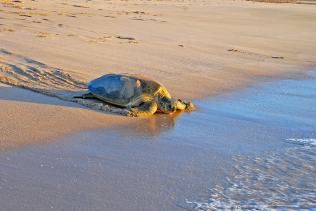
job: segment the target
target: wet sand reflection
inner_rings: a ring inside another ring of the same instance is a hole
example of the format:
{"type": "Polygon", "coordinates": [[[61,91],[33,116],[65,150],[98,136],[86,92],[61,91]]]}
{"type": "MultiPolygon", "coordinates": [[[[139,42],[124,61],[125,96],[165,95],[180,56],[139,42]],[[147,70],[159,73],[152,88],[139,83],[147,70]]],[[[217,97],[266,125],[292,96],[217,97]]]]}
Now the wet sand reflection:
{"type": "Polygon", "coordinates": [[[130,132],[130,134],[137,136],[142,135],[146,135],[159,136],[164,133],[170,131],[174,129],[176,125],[176,119],[180,117],[182,115],[184,111],[183,110],[179,110],[177,111],[169,114],[157,113],[156,114],[146,118],[133,125],[129,125],[125,128],[130,132]]]}

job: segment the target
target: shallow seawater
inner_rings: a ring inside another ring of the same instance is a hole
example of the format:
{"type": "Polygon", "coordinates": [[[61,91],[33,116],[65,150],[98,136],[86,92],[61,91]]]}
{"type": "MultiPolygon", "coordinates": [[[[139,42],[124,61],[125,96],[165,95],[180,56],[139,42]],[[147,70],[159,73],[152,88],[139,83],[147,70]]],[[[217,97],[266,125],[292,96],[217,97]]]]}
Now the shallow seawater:
{"type": "Polygon", "coordinates": [[[229,94],[216,99],[196,101],[193,103],[198,109],[192,112],[178,112],[172,115],[158,114],[151,117],[140,118],[137,124],[128,126],[93,130],[67,136],[53,143],[0,151],[0,204],[4,210],[186,210],[307,210],[316,209],[316,129],[316,72],[312,72],[310,80],[284,80],[260,84],[256,87],[229,94]]]}
{"type": "MultiPolygon", "coordinates": [[[[217,110],[219,114],[226,115],[240,122],[244,127],[246,122],[252,122],[259,128],[253,127],[256,136],[249,140],[251,145],[258,141],[262,144],[261,148],[266,148],[271,142],[278,143],[275,147],[271,146],[262,153],[241,153],[233,156],[235,173],[225,178],[227,182],[225,185],[216,185],[211,188],[209,196],[192,199],[185,201],[190,209],[202,211],[215,210],[316,210],[316,111],[315,107],[316,99],[316,80],[314,78],[309,80],[286,80],[275,83],[262,84],[256,88],[229,98],[224,102],[219,99],[217,107],[213,102],[208,108],[217,110]],[[262,134],[262,129],[266,131],[262,134]]],[[[235,127],[240,133],[246,130],[235,127]]],[[[315,77],[315,71],[309,75],[315,77]]],[[[231,136],[231,139],[236,139],[236,136],[231,136]]],[[[248,150],[250,146],[243,146],[248,150]]]]}
{"type": "Polygon", "coordinates": [[[315,166],[316,158],[316,152],[315,139],[290,139],[295,146],[284,149],[274,150],[263,156],[234,156],[233,159],[235,162],[234,166],[237,170],[237,174],[226,178],[229,184],[225,186],[216,186],[211,189],[211,194],[209,198],[199,199],[193,201],[187,200],[187,204],[194,210],[287,210],[316,210],[316,170],[315,166]]]}

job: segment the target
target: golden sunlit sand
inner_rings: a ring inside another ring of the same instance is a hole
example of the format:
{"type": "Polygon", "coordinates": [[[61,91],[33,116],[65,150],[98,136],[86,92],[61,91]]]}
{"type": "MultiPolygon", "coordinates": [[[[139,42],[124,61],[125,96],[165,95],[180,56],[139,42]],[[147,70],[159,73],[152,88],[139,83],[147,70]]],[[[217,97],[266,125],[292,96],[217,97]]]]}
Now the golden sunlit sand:
{"type": "Polygon", "coordinates": [[[313,145],[315,138],[314,80],[300,81],[295,79],[310,79],[316,75],[307,72],[315,70],[316,58],[316,8],[311,1],[305,2],[293,0],[272,0],[283,4],[247,1],[202,0],[198,1],[172,1],[36,0],[0,0],[0,185],[0,207],[7,210],[184,210],[184,203],[189,210],[208,210],[211,206],[211,187],[215,187],[218,199],[215,203],[227,200],[236,208],[240,205],[236,201],[248,200],[252,195],[265,197],[253,201],[264,203],[263,207],[285,203],[281,209],[292,203],[290,208],[297,207],[300,199],[306,209],[316,206],[312,195],[315,169],[311,164],[316,158],[304,149],[289,148],[299,159],[284,156],[277,151],[288,152],[288,147],[301,145],[291,145],[283,140],[309,140],[313,145]],[[133,118],[120,115],[122,109],[111,105],[105,108],[101,101],[72,98],[87,92],[87,84],[92,80],[108,73],[133,73],[152,78],[162,83],[174,98],[193,102],[195,110],[133,118]],[[259,157],[265,153],[271,157],[266,162],[259,157]],[[246,193],[234,201],[235,193],[246,193]],[[232,189],[224,185],[232,181],[232,189]]]}
{"type": "MultiPolygon", "coordinates": [[[[108,73],[121,73],[128,72],[140,74],[153,78],[163,83],[173,97],[190,100],[205,98],[260,82],[262,76],[272,79],[276,77],[284,78],[305,77],[300,73],[315,64],[315,39],[316,34],[315,7],[302,4],[270,4],[239,1],[209,1],[197,2],[155,1],[7,1],[1,1],[0,16],[1,20],[0,31],[1,46],[0,53],[0,80],[7,84],[23,87],[53,96],[61,90],[71,91],[82,90],[90,80],[108,73]]],[[[24,143],[31,143],[33,138],[46,140],[47,130],[41,128],[41,133],[33,133],[30,142],[28,133],[23,133],[25,122],[34,121],[29,115],[46,118],[51,112],[47,106],[41,108],[39,100],[33,104],[39,108],[25,111],[15,100],[22,101],[16,89],[1,85],[1,90],[11,89],[10,100],[1,99],[1,105],[9,105],[10,111],[1,106],[1,121],[4,128],[1,132],[1,145],[4,149],[13,139],[16,141],[22,138],[24,143]],[[16,118],[20,121],[7,121],[8,112],[11,119],[16,118]],[[20,110],[28,115],[22,115],[14,111],[20,110]],[[25,134],[23,138],[18,136],[18,132],[25,134]],[[14,123],[15,129],[8,130],[14,123]]],[[[103,126],[140,120],[134,120],[118,117],[113,118],[112,114],[86,109],[81,113],[69,106],[67,111],[60,110],[54,113],[57,117],[62,117],[67,113],[69,124],[58,131],[72,132],[72,121],[82,125],[75,128],[99,127],[94,118],[86,119],[85,113],[98,116],[103,126]],[[85,119],[84,121],[77,121],[75,117],[85,119]]],[[[34,131],[45,126],[39,122],[32,127],[34,131]]],[[[39,99],[43,96],[37,95],[39,99]]]]}

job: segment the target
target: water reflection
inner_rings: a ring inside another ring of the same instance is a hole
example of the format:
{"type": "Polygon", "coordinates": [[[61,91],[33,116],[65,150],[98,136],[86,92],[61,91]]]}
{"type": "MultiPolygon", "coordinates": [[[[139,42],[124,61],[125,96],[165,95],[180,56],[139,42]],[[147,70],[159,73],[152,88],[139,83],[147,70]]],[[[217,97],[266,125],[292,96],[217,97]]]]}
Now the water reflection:
{"type": "Polygon", "coordinates": [[[136,136],[142,135],[159,136],[165,133],[174,129],[176,125],[176,119],[180,117],[183,113],[185,111],[181,110],[169,114],[157,113],[155,115],[145,118],[142,120],[133,125],[129,125],[126,129],[129,130],[130,134],[132,134],[136,136]]]}

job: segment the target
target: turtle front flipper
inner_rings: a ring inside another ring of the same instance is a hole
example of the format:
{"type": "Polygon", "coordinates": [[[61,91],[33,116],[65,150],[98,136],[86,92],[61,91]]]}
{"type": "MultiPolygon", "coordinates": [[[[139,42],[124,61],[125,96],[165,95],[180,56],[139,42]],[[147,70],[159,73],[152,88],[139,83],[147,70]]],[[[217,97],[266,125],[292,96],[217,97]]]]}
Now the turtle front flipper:
{"type": "Polygon", "coordinates": [[[90,93],[84,94],[80,96],[74,96],[74,98],[80,98],[87,99],[96,98],[91,92],[90,93]]]}
{"type": "Polygon", "coordinates": [[[134,107],[134,108],[129,107],[124,110],[128,111],[126,112],[126,116],[132,117],[136,117],[147,116],[154,114],[157,110],[157,103],[154,101],[146,101],[148,102],[141,103],[138,107],[134,107]]]}

